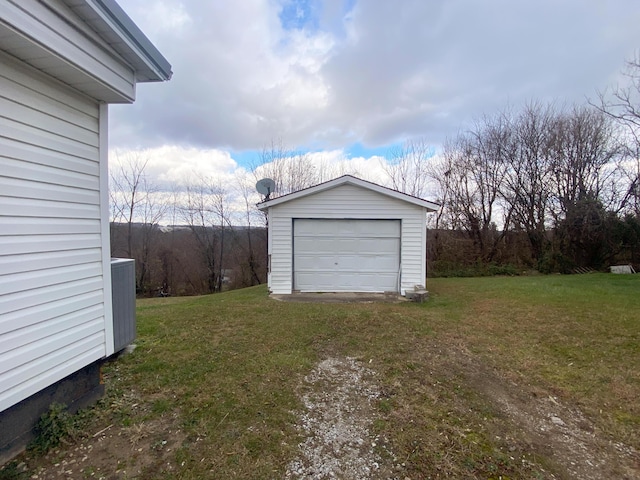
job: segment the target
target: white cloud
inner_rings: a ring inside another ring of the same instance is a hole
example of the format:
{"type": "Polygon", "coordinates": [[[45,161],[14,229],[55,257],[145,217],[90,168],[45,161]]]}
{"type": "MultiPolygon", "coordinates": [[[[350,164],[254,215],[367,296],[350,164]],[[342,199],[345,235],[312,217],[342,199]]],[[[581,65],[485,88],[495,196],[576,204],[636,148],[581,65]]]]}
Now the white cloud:
{"type": "Polygon", "coordinates": [[[143,162],[147,162],[145,172],[154,183],[162,187],[171,186],[184,186],[195,183],[212,180],[218,181],[224,184],[232,184],[235,180],[235,175],[240,171],[244,170],[231,157],[229,152],[216,149],[199,149],[191,147],[167,146],[136,150],[114,150],[110,152],[110,166],[115,169],[133,159],[138,159],[143,162]]]}
{"type": "Polygon", "coordinates": [[[177,34],[183,33],[186,28],[189,28],[193,21],[183,4],[169,1],[156,1],[152,2],[146,2],[145,6],[144,15],[138,21],[144,23],[139,25],[143,30],[146,35],[153,37],[161,35],[166,31],[171,31],[177,34]]]}
{"type": "MultiPolygon", "coordinates": [[[[183,17],[188,18],[188,28],[153,30],[156,36],[152,40],[173,65],[174,79],[151,92],[148,85],[139,86],[137,102],[132,106],[113,106],[113,142],[119,146],[136,147],[157,141],[157,137],[170,138],[175,143],[208,147],[259,148],[271,138],[291,133],[298,142],[302,133],[311,131],[314,117],[327,107],[329,88],[318,73],[333,49],[334,39],[324,32],[284,31],[278,20],[278,6],[275,2],[253,0],[239,3],[213,2],[190,2],[181,5],[183,17]]],[[[148,2],[131,1],[122,3],[134,18],[145,18],[148,2]]],[[[171,8],[166,1],[163,8],[171,8]]]]}
{"type": "Polygon", "coordinates": [[[315,152],[308,154],[313,164],[318,172],[323,172],[322,179],[324,181],[347,174],[369,181],[382,184],[386,183],[386,175],[382,165],[387,161],[383,157],[373,156],[367,158],[363,157],[347,157],[342,149],[327,151],[315,152]]]}
{"type": "MultiPolygon", "coordinates": [[[[161,0],[119,0],[122,6],[173,65],[174,77],[169,83],[139,85],[136,104],[111,107],[110,138],[114,148],[138,150],[153,149],[162,159],[154,170],[161,179],[183,178],[192,169],[221,174],[235,169],[229,151],[258,150],[278,138],[295,148],[321,150],[323,158],[337,158],[351,144],[379,147],[413,137],[422,137],[436,146],[484,113],[492,114],[508,105],[516,107],[529,100],[583,102],[618,79],[625,62],[640,45],[640,3],[635,0],[582,0],[519,2],[508,0],[402,0],[327,0],[304,7],[301,28],[286,29],[279,18],[286,0],[201,1],[161,0]]],[[[375,171],[372,159],[344,159],[345,164],[367,174],[375,171]]]]}
{"type": "MultiPolygon", "coordinates": [[[[253,185],[256,179],[269,169],[268,163],[258,167],[255,173],[250,172],[234,160],[229,152],[217,149],[208,149],[186,148],[175,146],[163,146],[156,148],[133,150],[111,150],[110,155],[110,168],[115,172],[122,166],[127,170],[127,163],[137,159],[139,164],[146,163],[145,174],[151,183],[163,189],[170,190],[196,184],[214,184],[222,186],[229,190],[237,189],[239,181],[253,185]]],[[[378,156],[349,158],[342,149],[305,153],[305,158],[316,173],[319,181],[326,181],[348,173],[363,179],[382,184],[386,183],[386,174],[383,166],[386,160],[378,156]]]]}

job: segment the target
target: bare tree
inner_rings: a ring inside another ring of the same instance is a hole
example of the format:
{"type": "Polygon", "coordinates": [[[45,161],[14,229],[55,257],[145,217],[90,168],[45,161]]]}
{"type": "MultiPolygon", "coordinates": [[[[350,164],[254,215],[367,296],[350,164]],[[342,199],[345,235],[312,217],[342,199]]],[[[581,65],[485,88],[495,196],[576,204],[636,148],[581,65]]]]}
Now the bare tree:
{"type": "Polygon", "coordinates": [[[510,167],[511,153],[510,146],[511,136],[508,124],[503,116],[492,118],[485,117],[477,123],[474,129],[446,143],[443,150],[440,183],[440,190],[448,193],[449,220],[454,228],[463,229],[474,243],[478,261],[492,262],[498,251],[498,247],[509,227],[512,213],[512,205],[504,201],[503,188],[507,171],[510,167]]]}
{"type": "Polygon", "coordinates": [[[256,181],[267,176],[275,181],[275,194],[270,197],[280,196],[306,188],[318,183],[318,177],[317,170],[311,159],[309,154],[286,149],[281,140],[278,141],[272,140],[271,144],[263,149],[257,163],[253,166],[252,170],[256,181]]]}
{"type": "Polygon", "coordinates": [[[218,240],[215,231],[212,227],[213,222],[211,212],[206,198],[207,194],[206,188],[202,185],[194,184],[196,185],[189,185],[186,189],[186,197],[183,204],[180,209],[184,220],[190,229],[200,248],[202,256],[206,266],[207,274],[206,284],[208,292],[214,292],[217,285],[216,276],[216,253],[218,240]]]}
{"type": "MultiPolygon", "coordinates": [[[[432,260],[439,260],[443,254],[443,250],[447,242],[450,241],[450,235],[447,235],[447,229],[452,228],[453,223],[449,215],[451,209],[449,208],[452,185],[450,178],[450,165],[445,161],[440,158],[436,158],[427,164],[425,173],[430,183],[430,192],[435,201],[441,206],[435,213],[427,217],[427,223],[432,233],[432,239],[427,243],[428,251],[427,259],[432,260]]],[[[451,150],[445,146],[444,151],[451,150]]]]}
{"type": "Polygon", "coordinates": [[[219,253],[218,262],[217,291],[222,291],[222,287],[224,275],[225,234],[227,224],[231,225],[227,204],[228,194],[227,190],[222,185],[219,181],[210,187],[211,203],[215,216],[217,219],[217,226],[219,230],[219,253]]]}
{"type": "Polygon", "coordinates": [[[613,210],[612,199],[608,195],[607,183],[616,172],[616,159],[619,151],[611,119],[599,111],[585,107],[576,107],[555,118],[554,125],[554,137],[551,147],[555,191],[554,195],[556,208],[552,212],[554,219],[556,245],[562,254],[577,266],[599,267],[604,259],[607,233],[607,212],[613,210]]]}
{"type": "Polygon", "coordinates": [[[618,121],[627,128],[636,145],[640,145],[640,52],[635,55],[633,59],[628,61],[625,69],[623,73],[628,81],[626,85],[619,86],[615,86],[610,97],[607,91],[600,93],[598,103],[591,103],[602,112],[618,121]]]}
{"type": "Polygon", "coordinates": [[[422,198],[426,195],[428,187],[429,173],[429,161],[434,155],[435,151],[433,147],[427,143],[426,139],[413,139],[405,142],[401,147],[397,147],[391,150],[391,159],[388,161],[383,161],[382,166],[391,184],[394,189],[416,197],[422,198]]]}
{"type": "Polygon", "coordinates": [[[506,173],[504,189],[504,195],[513,207],[512,222],[515,227],[525,232],[529,241],[533,259],[539,260],[546,248],[550,204],[553,172],[550,153],[550,148],[555,111],[551,105],[545,106],[536,102],[528,103],[518,116],[511,121],[513,140],[508,156],[511,167],[506,173]]]}
{"type": "Polygon", "coordinates": [[[552,166],[556,190],[555,195],[559,211],[553,212],[555,217],[566,214],[578,201],[589,196],[604,202],[603,189],[609,176],[614,171],[605,167],[614,165],[618,152],[611,121],[604,115],[596,110],[583,107],[575,107],[570,111],[557,116],[553,123],[553,137],[551,145],[552,166]]]}
{"type": "Polygon", "coordinates": [[[640,51],[627,63],[623,73],[627,80],[627,84],[615,86],[611,92],[607,91],[599,93],[597,102],[590,103],[603,113],[616,121],[624,130],[624,134],[626,150],[625,161],[621,162],[621,172],[626,183],[626,187],[620,198],[620,210],[640,218],[640,51]]]}
{"type": "Polygon", "coordinates": [[[136,260],[136,289],[139,294],[145,295],[149,292],[152,266],[155,256],[154,250],[156,246],[159,233],[159,226],[169,208],[169,201],[156,185],[151,182],[145,172],[150,159],[130,153],[125,159],[120,158],[118,167],[111,172],[111,186],[110,190],[112,218],[115,222],[124,223],[126,228],[125,255],[136,260]]]}
{"type": "Polygon", "coordinates": [[[177,233],[178,204],[179,192],[177,185],[174,184],[170,193],[167,193],[167,210],[165,215],[169,225],[168,232],[160,250],[158,253],[161,274],[159,294],[165,296],[173,293],[176,282],[177,250],[178,250],[177,233]]]}
{"type": "Polygon", "coordinates": [[[144,202],[148,193],[144,190],[148,185],[145,181],[145,172],[149,159],[129,152],[124,159],[117,154],[118,166],[110,172],[110,190],[112,222],[127,223],[126,246],[126,254],[129,258],[133,258],[133,238],[132,231],[133,225],[139,205],[144,202]]]}
{"type": "Polygon", "coordinates": [[[253,186],[246,175],[237,174],[236,177],[237,190],[244,203],[245,209],[243,213],[246,226],[246,249],[241,248],[242,242],[237,242],[240,249],[243,250],[243,259],[238,259],[242,269],[246,264],[249,274],[249,279],[248,286],[256,285],[261,283],[260,275],[258,272],[260,255],[254,250],[253,231],[254,218],[258,211],[255,206],[256,200],[255,191],[253,186]]]}
{"type": "Polygon", "coordinates": [[[220,181],[209,178],[202,178],[187,187],[183,204],[180,209],[182,217],[192,232],[200,248],[202,256],[206,266],[207,276],[206,283],[208,292],[220,291],[222,287],[224,263],[223,262],[225,249],[224,236],[226,227],[229,223],[229,215],[227,205],[228,193],[222,186],[220,181]]]}
{"type": "Polygon", "coordinates": [[[165,195],[149,185],[146,179],[143,182],[143,189],[147,192],[140,206],[140,212],[142,223],[140,227],[140,237],[139,250],[136,254],[137,288],[140,293],[145,294],[149,292],[150,288],[149,282],[151,278],[153,265],[156,255],[155,251],[159,234],[160,224],[169,208],[168,200],[165,195]]]}

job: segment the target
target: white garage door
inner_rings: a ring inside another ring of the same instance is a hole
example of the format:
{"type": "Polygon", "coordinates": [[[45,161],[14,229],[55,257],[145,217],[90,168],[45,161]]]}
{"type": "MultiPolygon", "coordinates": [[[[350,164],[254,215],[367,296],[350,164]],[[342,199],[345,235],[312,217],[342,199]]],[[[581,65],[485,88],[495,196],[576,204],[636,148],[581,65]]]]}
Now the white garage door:
{"type": "Polygon", "coordinates": [[[318,219],[294,219],[294,289],[303,292],[374,292],[397,291],[400,260],[400,220],[340,220],[318,219]]]}

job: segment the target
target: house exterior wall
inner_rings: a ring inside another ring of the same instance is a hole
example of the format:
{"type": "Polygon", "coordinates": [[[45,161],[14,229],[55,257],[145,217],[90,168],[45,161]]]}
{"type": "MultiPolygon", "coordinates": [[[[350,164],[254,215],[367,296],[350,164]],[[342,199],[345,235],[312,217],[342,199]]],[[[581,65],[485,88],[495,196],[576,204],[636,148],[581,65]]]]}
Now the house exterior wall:
{"type": "Polygon", "coordinates": [[[108,238],[104,241],[101,213],[104,208],[104,195],[99,191],[107,170],[100,165],[100,132],[107,127],[101,124],[101,107],[98,102],[5,55],[0,53],[0,224],[0,412],[9,407],[108,354],[107,338],[113,338],[110,316],[106,315],[111,306],[104,303],[111,293],[105,291],[104,265],[108,238]]]}
{"type": "Polygon", "coordinates": [[[292,262],[293,234],[293,218],[360,219],[401,219],[401,293],[417,284],[424,284],[426,276],[426,209],[356,185],[344,184],[336,187],[269,207],[269,249],[270,261],[269,288],[273,294],[291,294],[293,286],[293,266],[292,262]]]}
{"type": "Polygon", "coordinates": [[[135,71],[91,29],[61,0],[50,0],[43,2],[36,0],[6,0],[0,3],[0,33],[2,50],[11,54],[42,71],[87,94],[93,98],[109,102],[131,102],[135,99],[135,71]]]}

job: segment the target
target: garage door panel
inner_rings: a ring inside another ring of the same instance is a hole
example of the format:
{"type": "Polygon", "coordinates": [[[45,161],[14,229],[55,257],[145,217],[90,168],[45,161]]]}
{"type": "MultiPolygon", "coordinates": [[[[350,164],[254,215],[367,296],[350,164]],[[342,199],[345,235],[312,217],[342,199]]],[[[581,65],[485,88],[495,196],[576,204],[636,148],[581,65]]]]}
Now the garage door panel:
{"type": "Polygon", "coordinates": [[[377,273],[364,274],[359,277],[357,283],[353,284],[353,289],[348,291],[354,291],[356,287],[360,287],[362,291],[374,292],[391,291],[395,291],[397,288],[397,273],[387,273],[381,274],[377,273]],[[380,285],[388,287],[380,289],[380,285]]]}
{"type": "Polygon", "coordinates": [[[336,261],[336,257],[333,255],[298,255],[295,262],[296,270],[300,271],[313,270],[322,270],[324,269],[329,270],[329,266],[333,265],[336,261]]]}
{"type": "Polygon", "coordinates": [[[360,261],[354,266],[357,268],[363,269],[367,271],[371,271],[383,273],[392,272],[390,273],[396,274],[399,268],[397,257],[383,256],[376,255],[378,256],[365,256],[358,259],[360,261]]]}
{"type": "Polygon", "coordinates": [[[382,238],[372,239],[367,238],[359,240],[354,240],[354,248],[359,250],[365,253],[370,252],[399,252],[400,248],[400,243],[399,238],[382,238]]]}
{"type": "Polygon", "coordinates": [[[303,219],[294,221],[294,288],[301,291],[346,291],[379,292],[397,289],[399,277],[400,251],[400,220],[345,220],[303,219]]]}
{"type": "Polygon", "coordinates": [[[359,252],[363,254],[382,252],[399,252],[400,244],[399,238],[350,238],[322,237],[317,238],[296,236],[295,241],[295,245],[297,252],[312,252],[319,254],[341,252],[359,252]]]}
{"type": "Polygon", "coordinates": [[[314,238],[310,236],[308,237],[300,237],[296,236],[295,240],[296,248],[301,252],[311,251],[320,252],[333,252],[334,250],[332,247],[333,243],[333,239],[328,237],[320,237],[314,238]]]}
{"type": "MultiPolygon", "coordinates": [[[[396,274],[379,274],[376,272],[361,272],[356,276],[351,276],[339,275],[334,272],[316,272],[312,273],[295,273],[295,283],[298,285],[315,285],[312,291],[319,292],[338,292],[342,291],[349,292],[373,292],[384,291],[379,289],[380,284],[387,284],[393,286],[387,290],[395,290],[396,274]]],[[[308,291],[304,289],[299,289],[302,291],[308,291]]]]}
{"type": "MultiPolygon", "coordinates": [[[[372,255],[359,255],[355,256],[341,255],[335,258],[333,263],[328,266],[330,269],[345,273],[356,274],[361,271],[364,272],[377,272],[381,273],[390,272],[395,274],[398,269],[398,265],[397,258],[388,256],[372,255]]],[[[318,264],[317,267],[322,268],[323,264],[318,264]]]]}
{"type": "Polygon", "coordinates": [[[371,220],[359,219],[337,220],[315,219],[296,219],[296,236],[310,236],[314,237],[321,236],[354,236],[359,238],[366,237],[395,237],[399,236],[399,226],[400,222],[397,220],[371,220]],[[323,228],[318,229],[318,225],[323,225],[323,228]]]}

